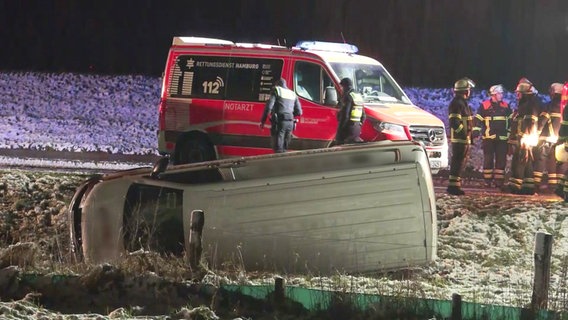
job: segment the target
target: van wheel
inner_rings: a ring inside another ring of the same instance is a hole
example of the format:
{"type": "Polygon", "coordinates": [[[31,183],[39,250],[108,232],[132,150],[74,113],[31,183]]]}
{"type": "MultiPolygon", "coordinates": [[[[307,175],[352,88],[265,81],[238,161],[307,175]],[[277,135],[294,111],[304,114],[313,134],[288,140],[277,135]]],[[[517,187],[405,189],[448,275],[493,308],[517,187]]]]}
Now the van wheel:
{"type": "Polygon", "coordinates": [[[200,139],[192,139],[184,142],[176,153],[176,164],[182,164],[200,162],[206,161],[215,160],[216,158],[213,148],[209,143],[204,140],[200,139]]]}
{"type": "Polygon", "coordinates": [[[78,187],[69,205],[68,216],[70,235],[70,243],[71,253],[77,262],[82,261],[84,257],[82,248],[83,244],[82,229],[82,212],[81,203],[83,199],[93,187],[96,184],[100,181],[100,176],[96,175],[88,180],[78,187]]]}

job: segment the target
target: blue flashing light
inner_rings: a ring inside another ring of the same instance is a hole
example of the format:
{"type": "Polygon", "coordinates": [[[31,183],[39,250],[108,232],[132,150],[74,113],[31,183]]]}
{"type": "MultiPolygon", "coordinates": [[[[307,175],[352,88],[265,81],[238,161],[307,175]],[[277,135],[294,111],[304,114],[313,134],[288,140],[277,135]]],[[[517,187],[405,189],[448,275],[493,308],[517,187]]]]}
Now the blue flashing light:
{"type": "Polygon", "coordinates": [[[312,50],[327,51],[338,52],[353,53],[353,54],[358,52],[357,46],[350,44],[344,43],[340,43],[317,41],[301,41],[296,44],[296,46],[303,50],[312,50]]]}

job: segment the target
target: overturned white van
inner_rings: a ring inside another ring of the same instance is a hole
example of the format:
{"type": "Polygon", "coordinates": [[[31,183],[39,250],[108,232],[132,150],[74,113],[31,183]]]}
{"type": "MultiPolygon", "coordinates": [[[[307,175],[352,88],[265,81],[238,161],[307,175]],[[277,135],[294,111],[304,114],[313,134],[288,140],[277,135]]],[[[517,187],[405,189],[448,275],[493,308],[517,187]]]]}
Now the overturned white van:
{"type": "Polygon", "coordinates": [[[203,212],[204,220],[202,232],[202,260],[212,268],[217,268],[229,262],[248,270],[331,273],[336,271],[354,273],[409,267],[428,263],[436,258],[436,208],[433,184],[426,152],[417,142],[380,142],[213,161],[193,164],[147,168],[114,173],[91,179],[78,189],[69,207],[70,234],[75,254],[93,263],[118,260],[127,252],[142,248],[187,256],[190,241],[192,213],[203,212]]]}

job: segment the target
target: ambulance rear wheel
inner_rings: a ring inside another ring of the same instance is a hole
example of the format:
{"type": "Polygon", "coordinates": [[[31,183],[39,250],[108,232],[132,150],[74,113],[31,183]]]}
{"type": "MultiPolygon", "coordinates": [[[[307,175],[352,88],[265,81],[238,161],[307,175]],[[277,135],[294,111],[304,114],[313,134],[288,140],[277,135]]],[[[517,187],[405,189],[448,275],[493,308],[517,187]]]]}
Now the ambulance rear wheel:
{"type": "Polygon", "coordinates": [[[176,164],[180,164],[193,163],[214,160],[216,159],[215,153],[212,145],[206,141],[202,139],[192,139],[184,142],[176,153],[176,164]]]}

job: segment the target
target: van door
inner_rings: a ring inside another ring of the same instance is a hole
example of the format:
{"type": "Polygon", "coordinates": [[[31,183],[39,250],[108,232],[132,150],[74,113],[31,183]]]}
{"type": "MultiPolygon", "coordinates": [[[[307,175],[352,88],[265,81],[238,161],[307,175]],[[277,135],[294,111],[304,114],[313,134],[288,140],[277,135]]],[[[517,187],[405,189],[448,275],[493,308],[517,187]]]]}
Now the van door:
{"type": "Polygon", "coordinates": [[[293,134],[294,138],[291,143],[290,149],[311,149],[328,147],[335,138],[337,127],[337,116],[338,108],[337,103],[333,103],[325,104],[325,93],[327,87],[335,87],[332,79],[327,71],[322,65],[311,62],[298,60],[294,62],[293,75],[293,89],[299,97],[303,110],[303,114],[293,134]]]}

